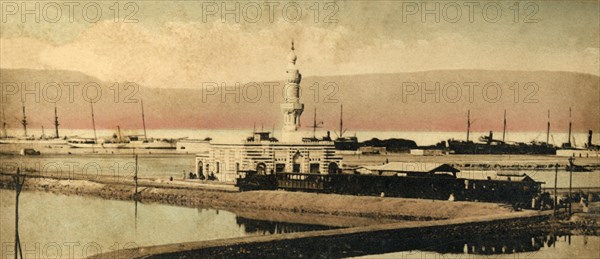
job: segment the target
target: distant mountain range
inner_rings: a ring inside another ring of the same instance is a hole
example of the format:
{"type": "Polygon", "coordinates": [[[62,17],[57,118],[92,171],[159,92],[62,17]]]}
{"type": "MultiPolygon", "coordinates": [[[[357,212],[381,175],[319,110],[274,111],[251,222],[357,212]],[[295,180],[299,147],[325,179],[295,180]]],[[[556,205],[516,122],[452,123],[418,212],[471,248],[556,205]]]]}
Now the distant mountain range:
{"type": "MultiPolygon", "coordinates": [[[[306,105],[301,124],[308,130],[313,121],[314,108],[317,107],[317,121],[323,121],[325,129],[338,130],[340,105],[344,103],[344,126],[352,130],[404,130],[465,131],[467,110],[471,109],[472,131],[502,130],[503,109],[507,109],[508,131],[546,131],[547,111],[551,112],[552,130],[565,132],[568,126],[569,107],[572,107],[573,127],[575,131],[600,130],[600,77],[592,75],[579,73],[538,71],[534,72],[469,70],[444,70],[409,73],[350,75],[302,78],[302,102],[306,105]]],[[[21,93],[13,90],[13,83],[24,84],[30,91],[25,94],[28,121],[31,128],[52,127],[54,100],[58,99],[57,106],[62,128],[91,128],[90,107],[83,94],[86,89],[90,98],[96,96],[96,87],[88,83],[98,83],[103,93],[94,107],[97,128],[115,128],[119,125],[124,129],[138,129],[142,127],[140,103],[133,102],[143,98],[147,128],[251,128],[254,124],[269,129],[273,127],[279,128],[281,124],[279,105],[283,100],[282,95],[283,82],[271,82],[273,93],[267,83],[260,82],[250,85],[241,85],[237,101],[234,82],[227,82],[228,95],[215,94],[213,88],[202,90],[201,83],[194,89],[169,86],[162,88],[133,87],[121,82],[117,85],[77,72],[16,69],[1,69],[0,73],[6,117],[9,128],[19,128],[21,116],[21,93]],[[56,98],[56,89],[51,82],[60,85],[61,96],[56,98]],[[67,86],[66,82],[78,82],[79,86],[67,86]],[[35,82],[40,82],[39,91],[35,94],[35,82]],[[257,87],[261,88],[262,96],[257,98],[257,87]]]]}

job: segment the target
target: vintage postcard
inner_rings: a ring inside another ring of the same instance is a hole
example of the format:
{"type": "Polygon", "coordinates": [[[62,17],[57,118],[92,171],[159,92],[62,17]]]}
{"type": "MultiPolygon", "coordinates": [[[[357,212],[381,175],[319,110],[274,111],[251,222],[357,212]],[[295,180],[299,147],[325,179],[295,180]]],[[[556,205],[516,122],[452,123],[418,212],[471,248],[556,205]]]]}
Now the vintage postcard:
{"type": "Polygon", "coordinates": [[[315,0],[310,1],[248,0],[158,0],[140,1],[118,0],[0,0],[0,258],[600,258],[600,0],[486,1],[315,0]]]}

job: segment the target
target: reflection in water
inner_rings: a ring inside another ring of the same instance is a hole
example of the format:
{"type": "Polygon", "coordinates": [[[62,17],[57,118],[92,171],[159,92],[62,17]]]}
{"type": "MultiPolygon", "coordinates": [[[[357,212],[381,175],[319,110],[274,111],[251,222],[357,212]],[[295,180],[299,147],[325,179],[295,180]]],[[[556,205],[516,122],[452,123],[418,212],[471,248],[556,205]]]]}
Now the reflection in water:
{"type": "MultiPolygon", "coordinates": [[[[311,226],[303,227],[300,223],[289,226],[275,222],[268,224],[247,219],[240,220],[234,213],[222,210],[190,208],[139,202],[107,200],[90,197],[60,195],[42,192],[25,192],[21,193],[19,227],[24,258],[58,257],[63,258],[80,258],[103,252],[132,247],[231,238],[252,235],[263,235],[273,233],[313,230],[311,226]]],[[[15,190],[0,190],[0,217],[1,221],[0,242],[0,254],[9,258],[13,258],[15,190]]]]}
{"type": "Polygon", "coordinates": [[[445,244],[437,246],[423,248],[418,250],[425,251],[430,251],[445,254],[451,253],[458,254],[464,253],[467,254],[486,255],[501,254],[511,254],[537,251],[544,247],[551,247],[556,241],[556,236],[552,234],[540,236],[531,236],[527,235],[521,236],[516,236],[508,238],[485,238],[479,239],[451,241],[445,244]]]}
{"type": "Polygon", "coordinates": [[[321,225],[311,225],[295,223],[279,222],[260,220],[249,219],[244,217],[236,216],[236,221],[239,226],[244,227],[246,233],[256,233],[261,235],[274,234],[280,234],[297,232],[312,231],[334,229],[338,228],[336,227],[327,226],[321,225]]]}
{"type": "Polygon", "coordinates": [[[418,245],[419,242],[430,243],[431,240],[415,240],[411,245],[396,249],[391,248],[377,251],[366,249],[357,254],[350,256],[361,256],[368,255],[369,258],[468,258],[493,255],[496,258],[594,258],[599,254],[600,242],[600,236],[586,236],[565,234],[560,236],[553,233],[539,234],[541,233],[513,235],[505,232],[505,234],[485,237],[476,237],[460,240],[437,239],[436,244],[426,245],[418,245]]]}

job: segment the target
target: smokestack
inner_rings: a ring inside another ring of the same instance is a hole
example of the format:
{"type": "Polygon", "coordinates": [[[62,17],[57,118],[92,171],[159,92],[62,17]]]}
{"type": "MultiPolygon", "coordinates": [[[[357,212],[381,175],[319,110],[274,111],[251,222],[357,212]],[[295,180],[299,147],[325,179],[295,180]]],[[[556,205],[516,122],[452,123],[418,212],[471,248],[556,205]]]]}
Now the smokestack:
{"type": "Polygon", "coordinates": [[[490,130],[489,135],[488,144],[492,144],[491,143],[493,139],[493,132],[491,131],[490,130]]]}
{"type": "Polygon", "coordinates": [[[588,135],[588,147],[591,147],[592,145],[592,134],[593,134],[592,130],[589,130],[588,135]]]}

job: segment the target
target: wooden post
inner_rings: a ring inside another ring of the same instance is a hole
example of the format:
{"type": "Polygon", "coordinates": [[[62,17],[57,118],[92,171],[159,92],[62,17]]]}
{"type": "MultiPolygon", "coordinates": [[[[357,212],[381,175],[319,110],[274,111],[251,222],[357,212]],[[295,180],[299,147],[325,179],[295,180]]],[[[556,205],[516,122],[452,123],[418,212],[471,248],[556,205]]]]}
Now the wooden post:
{"type": "Polygon", "coordinates": [[[135,193],[137,196],[138,192],[138,156],[136,153],[135,158],[135,174],[134,178],[135,182],[135,193]]]}
{"type": "Polygon", "coordinates": [[[555,165],[555,169],[554,194],[554,216],[557,216],[557,210],[558,212],[557,205],[558,207],[557,192],[557,181],[558,169],[559,165],[557,162],[555,165]]]}
{"type": "Polygon", "coordinates": [[[568,201],[569,199],[569,204],[568,208],[569,216],[571,215],[572,211],[572,177],[574,162],[574,157],[569,157],[568,162],[569,160],[569,196],[568,201]]]}
{"type": "Polygon", "coordinates": [[[20,170],[18,168],[16,174],[17,175],[12,176],[15,184],[16,195],[15,214],[15,231],[14,258],[17,259],[17,251],[18,251],[21,258],[23,258],[22,254],[22,250],[21,246],[20,241],[18,230],[19,217],[18,213],[19,203],[19,197],[25,180],[25,176],[20,174],[20,170]]]}

